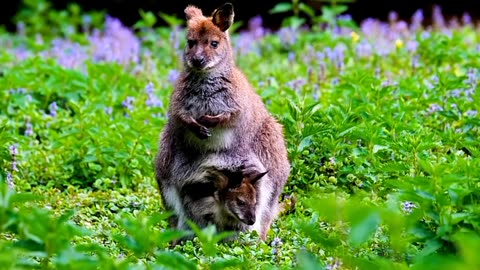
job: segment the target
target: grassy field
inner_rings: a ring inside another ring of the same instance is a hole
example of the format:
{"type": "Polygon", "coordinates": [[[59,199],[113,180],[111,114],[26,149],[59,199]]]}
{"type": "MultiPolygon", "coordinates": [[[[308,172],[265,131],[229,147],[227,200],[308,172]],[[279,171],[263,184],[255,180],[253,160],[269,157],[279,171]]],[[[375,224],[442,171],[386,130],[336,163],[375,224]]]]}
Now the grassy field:
{"type": "Polygon", "coordinates": [[[0,33],[0,183],[0,226],[0,269],[219,269],[419,269],[478,269],[480,244],[480,163],[479,118],[480,96],[477,90],[480,62],[480,31],[465,15],[460,22],[445,22],[438,16],[433,26],[423,27],[421,13],[417,12],[411,22],[367,20],[357,27],[345,16],[338,23],[348,26],[310,29],[285,27],[276,32],[263,29],[260,18],[251,19],[248,30],[234,32],[232,38],[238,64],[272,112],[284,124],[292,170],[282,201],[289,201],[293,195],[299,202],[275,222],[266,242],[260,242],[255,234],[243,233],[238,241],[227,244],[216,244],[221,238],[212,227],[195,231],[198,237],[182,246],[169,248],[167,242],[183,234],[169,229],[154,178],[152,162],[158,148],[158,138],[167,118],[166,112],[173,82],[182,66],[180,55],[185,44],[182,22],[170,17],[172,28],[151,28],[152,16],[147,16],[138,23],[134,32],[115,19],[99,14],[84,14],[74,7],[62,12],[38,8],[19,13],[18,33],[0,33]]]}

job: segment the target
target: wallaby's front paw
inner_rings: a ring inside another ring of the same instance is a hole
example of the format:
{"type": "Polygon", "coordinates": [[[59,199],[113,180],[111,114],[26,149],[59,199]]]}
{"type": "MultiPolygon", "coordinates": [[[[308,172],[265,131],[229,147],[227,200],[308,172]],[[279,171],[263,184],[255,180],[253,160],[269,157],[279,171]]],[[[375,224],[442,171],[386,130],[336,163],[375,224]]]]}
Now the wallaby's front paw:
{"type": "Polygon", "coordinates": [[[207,127],[203,126],[200,126],[198,131],[197,136],[201,139],[205,139],[211,136],[211,132],[210,131],[207,127]]]}
{"type": "Polygon", "coordinates": [[[215,116],[208,115],[204,115],[202,116],[197,120],[199,124],[203,125],[207,127],[214,127],[218,125],[221,122],[225,120],[226,114],[224,113],[222,113],[215,116]]]}

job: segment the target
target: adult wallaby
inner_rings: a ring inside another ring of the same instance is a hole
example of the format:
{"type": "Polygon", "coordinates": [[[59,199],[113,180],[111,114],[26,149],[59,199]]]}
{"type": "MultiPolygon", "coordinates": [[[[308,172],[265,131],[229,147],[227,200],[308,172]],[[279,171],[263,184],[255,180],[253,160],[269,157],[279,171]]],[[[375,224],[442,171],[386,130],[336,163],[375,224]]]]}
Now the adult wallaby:
{"type": "Polygon", "coordinates": [[[279,197],[289,175],[290,169],[282,127],[267,110],[260,97],[253,89],[244,75],[235,65],[228,29],[232,25],[234,16],[233,7],[229,2],[216,9],[209,17],[204,16],[201,10],[193,6],[188,6],[185,10],[187,21],[187,43],[183,56],[184,67],[175,86],[171,99],[169,110],[169,119],[161,135],[159,152],[156,158],[156,177],[165,207],[177,215],[177,227],[184,227],[185,212],[179,193],[184,181],[196,173],[203,157],[211,153],[221,153],[225,155],[252,152],[269,172],[262,180],[255,184],[258,204],[254,227],[264,241],[273,220],[278,214],[279,197]]]}

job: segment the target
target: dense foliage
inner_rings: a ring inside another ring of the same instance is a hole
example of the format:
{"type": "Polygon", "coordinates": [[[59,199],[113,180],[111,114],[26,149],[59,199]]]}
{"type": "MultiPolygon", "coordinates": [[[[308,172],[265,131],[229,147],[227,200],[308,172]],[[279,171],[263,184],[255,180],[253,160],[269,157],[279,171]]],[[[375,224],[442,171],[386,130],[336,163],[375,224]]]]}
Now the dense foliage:
{"type": "MultiPolygon", "coordinates": [[[[264,30],[261,18],[252,18],[247,29],[231,33],[237,61],[272,113],[284,124],[292,170],[283,201],[288,202],[294,196],[298,201],[294,208],[287,209],[274,224],[266,242],[259,241],[255,233],[245,233],[234,243],[218,243],[224,236],[211,227],[201,230],[192,225],[196,238],[183,246],[169,247],[168,242],[190,232],[169,229],[153,175],[153,158],[158,148],[158,137],[168,116],[166,112],[172,85],[181,68],[180,55],[185,42],[182,20],[161,14],[171,28],[150,28],[158,17],[142,11],[143,20],[130,30],[117,20],[100,13],[83,13],[74,5],[63,11],[51,10],[45,1],[25,1],[31,5],[17,16],[19,30],[15,34],[0,32],[0,240],[0,265],[5,269],[219,269],[230,267],[237,269],[473,269],[480,267],[480,258],[475,254],[480,248],[480,165],[479,116],[480,97],[477,90],[480,64],[479,30],[466,14],[460,21],[444,21],[439,8],[435,9],[433,26],[422,25],[422,11],[416,11],[410,23],[399,21],[393,12],[388,23],[367,19],[358,27],[346,16],[319,17],[312,29],[302,28],[292,16],[279,31],[264,30]]],[[[277,12],[291,7],[279,5],[277,12]]]]}

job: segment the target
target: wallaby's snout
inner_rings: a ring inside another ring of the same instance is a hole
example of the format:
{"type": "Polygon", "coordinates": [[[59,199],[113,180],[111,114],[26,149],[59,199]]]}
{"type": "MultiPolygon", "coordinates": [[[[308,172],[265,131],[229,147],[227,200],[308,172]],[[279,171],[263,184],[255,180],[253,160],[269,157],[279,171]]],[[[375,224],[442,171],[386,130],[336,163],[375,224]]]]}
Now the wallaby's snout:
{"type": "Polygon", "coordinates": [[[196,55],[192,57],[191,62],[192,66],[196,68],[203,68],[206,62],[204,57],[199,55],[196,55]]]}
{"type": "Polygon", "coordinates": [[[255,223],[256,217],[255,218],[255,213],[251,213],[253,214],[247,214],[245,218],[245,221],[242,221],[248,225],[253,225],[255,223]]]}

